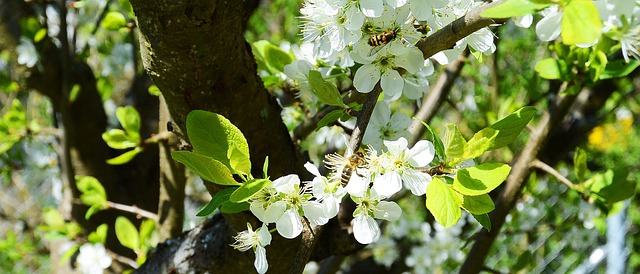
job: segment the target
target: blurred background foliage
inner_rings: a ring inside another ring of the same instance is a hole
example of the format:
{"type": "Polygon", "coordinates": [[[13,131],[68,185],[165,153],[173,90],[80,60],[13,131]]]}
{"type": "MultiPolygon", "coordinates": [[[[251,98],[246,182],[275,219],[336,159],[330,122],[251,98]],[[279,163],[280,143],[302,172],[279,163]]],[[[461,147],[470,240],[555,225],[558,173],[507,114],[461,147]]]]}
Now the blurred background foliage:
{"type": "MultiPolygon", "coordinates": [[[[589,170],[594,173],[609,170],[623,170],[628,172],[627,181],[635,183],[635,194],[632,199],[617,203],[608,215],[581,195],[542,172],[532,175],[523,194],[488,256],[487,267],[500,273],[513,272],[532,273],[605,272],[607,256],[628,258],[626,272],[637,273],[640,269],[640,246],[640,200],[637,182],[640,178],[640,142],[637,119],[640,112],[638,91],[629,77],[616,81],[618,89],[600,112],[597,121],[584,121],[596,125],[578,146],[586,150],[589,170]],[[607,216],[624,216],[622,225],[616,228],[626,243],[623,254],[614,254],[607,250],[607,216]]],[[[48,207],[57,207],[62,195],[56,138],[57,131],[51,103],[41,95],[25,88],[23,73],[15,64],[16,52],[3,51],[0,55],[0,109],[2,137],[0,144],[0,248],[0,273],[49,273],[57,262],[50,261],[45,231],[37,229],[44,222],[42,212],[48,207]]],[[[551,84],[537,76],[534,70],[535,62],[548,54],[547,48],[538,42],[533,29],[520,29],[510,23],[494,30],[498,38],[497,52],[481,62],[471,57],[448,97],[430,124],[442,136],[445,123],[455,123],[466,138],[524,105],[546,106],[546,92],[551,84]]],[[[448,273],[458,269],[470,248],[469,243],[480,229],[475,220],[468,215],[456,226],[447,230],[437,225],[422,206],[424,198],[408,196],[400,202],[404,213],[402,219],[384,226],[384,237],[377,243],[345,260],[342,267],[345,272],[356,268],[358,263],[376,261],[378,271],[400,272],[410,270],[416,273],[448,273]]],[[[116,127],[115,107],[126,103],[125,92],[141,70],[135,29],[119,26],[134,19],[127,1],[88,0],[69,3],[84,3],[70,9],[77,20],[75,56],[86,60],[93,69],[112,127],[116,127]],[[108,17],[109,12],[121,14],[125,20],[108,17]]],[[[301,40],[299,12],[301,1],[273,0],[263,1],[250,19],[245,36],[249,43],[265,39],[286,51],[301,40]]],[[[344,149],[343,129],[338,127],[314,133],[300,143],[318,165],[326,151],[344,149]]],[[[187,188],[187,210],[185,228],[191,228],[202,219],[195,217],[195,212],[210,199],[197,179],[192,179],[187,188]]],[[[511,161],[515,153],[523,146],[526,134],[521,135],[522,140],[511,144],[511,149],[503,149],[485,156],[482,160],[511,161]]],[[[34,40],[47,21],[33,17],[22,23],[22,36],[34,40]]],[[[555,167],[572,182],[580,183],[574,172],[572,158],[563,158],[555,167]]],[[[406,100],[393,105],[395,111],[413,113],[415,102],[406,100]]],[[[275,85],[268,88],[277,95],[286,91],[286,85],[275,85]]],[[[445,67],[438,67],[431,84],[445,67]]],[[[299,115],[300,110],[287,109],[293,115],[299,115]]],[[[294,116],[291,129],[297,124],[294,116]]],[[[343,85],[351,84],[345,78],[343,85]]]]}

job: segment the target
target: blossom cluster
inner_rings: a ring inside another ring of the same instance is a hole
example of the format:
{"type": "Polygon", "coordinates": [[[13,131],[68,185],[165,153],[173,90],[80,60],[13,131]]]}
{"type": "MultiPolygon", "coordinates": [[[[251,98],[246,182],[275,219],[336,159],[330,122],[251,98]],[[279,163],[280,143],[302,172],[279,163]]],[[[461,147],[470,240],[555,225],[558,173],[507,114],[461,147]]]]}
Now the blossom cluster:
{"type": "Polygon", "coordinates": [[[242,251],[253,249],[256,253],[255,265],[258,272],[263,273],[268,269],[265,247],[271,242],[271,236],[267,237],[268,225],[275,224],[275,229],[282,237],[291,239],[300,235],[305,224],[312,225],[323,225],[337,215],[343,198],[347,194],[357,205],[353,215],[353,233],[356,240],[364,245],[377,241],[381,234],[377,219],[393,221],[399,218],[402,211],[397,203],[387,200],[404,188],[418,196],[424,195],[432,176],[422,171],[434,160],[435,152],[433,144],[425,140],[417,142],[412,148],[408,148],[408,141],[404,138],[400,138],[396,141],[384,141],[385,151],[380,153],[370,146],[365,152],[358,152],[360,159],[354,165],[353,156],[347,157],[337,154],[329,155],[325,162],[331,173],[327,176],[321,175],[317,167],[309,162],[305,166],[308,171],[315,176],[312,181],[302,182],[297,174],[281,176],[249,199],[250,211],[263,223],[262,227],[255,231],[250,228],[237,236],[233,247],[242,251]]]}

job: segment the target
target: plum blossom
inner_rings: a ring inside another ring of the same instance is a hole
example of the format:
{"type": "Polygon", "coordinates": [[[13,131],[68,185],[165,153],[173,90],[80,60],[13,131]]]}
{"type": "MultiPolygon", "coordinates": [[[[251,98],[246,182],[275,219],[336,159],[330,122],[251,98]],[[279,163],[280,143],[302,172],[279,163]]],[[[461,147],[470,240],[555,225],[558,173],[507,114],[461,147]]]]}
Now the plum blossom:
{"type": "Polygon", "coordinates": [[[272,239],[272,237],[265,223],[263,223],[261,227],[254,231],[249,223],[247,223],[247,230],[240,232],[238,235],[234,236],[235,242],[230,246],[243,252],[244,252],[252,248],[255,253],[254,267],[258,273],[265,273],[268,269],[268,263],[266,257],[266,251],[265,246],[269,245],[272,239]]]}
{"type": "Polygon", "coordinates": [[[92,274],[101,273],[110,266],[112,262],[112,258],[108,255],[106,250],[102,243],[97,243],[93,244],[87,243],[81,246],[79,250],[79,254],[76,261],[79,269],[82,273],[87,274],[92,274]]]}
{"type": "Polygon", "coordinates": [[[353,233],[357,241],[363,244],[368,244],[377,240],[380,236],[380,228],[374,218],[392,221],[396,220],[401,216],[402,210],[395,202],[385,201],[379,200],[383,197],[378,196],[374,191],[367,191],[363,197],[351,197],[358,204],[356,209],[353,214],[353,233]]]}
{"type": "Polygon", "coordinates": [[[416,143],[412,149],[407,149],[408,141],[402,137],[395,141],[383,141],[389,152],[383,155],[390,158],[384,163],[388,163],[387,172],[381,176],[376,177],[373,184],[373,188],[378,193],[384,196],[389,196],[400,190],[402,184],[416,196],[424,195],[428,184],[432,179],[429,174],[417,170],[417,168],[426,167],[433,159],[435,155],[435,149],[432,143],[426,140],[422,140],[416,143]]]}
{"type": "Polygon", "coordinates": [[[400,112],[392,113],[389,104],[383,101],[381,101],[376,104],[369,124],[363,138],[363,143],[370,144],[374,149],[382,150],[383,140],[395,140],[401,137],[409,138],[410,136],[408,129],[411,124],[411,119],[405,114],[400,112]]]}

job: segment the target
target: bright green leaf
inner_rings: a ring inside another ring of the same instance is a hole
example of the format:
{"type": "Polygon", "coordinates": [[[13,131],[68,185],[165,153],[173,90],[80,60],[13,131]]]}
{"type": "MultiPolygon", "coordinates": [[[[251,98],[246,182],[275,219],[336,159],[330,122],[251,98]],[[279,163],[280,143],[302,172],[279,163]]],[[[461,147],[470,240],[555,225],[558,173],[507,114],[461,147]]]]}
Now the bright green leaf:
{"type": "Polygon", "coordinates": [[[309,84],[312,90],[316,95],[320,101],[326,104],[336,106],[343,107],[347,107],[343,102],[340,94],[336,87],[332,84],[324,80],[320,72],[313,70],[309,71],[309,84]]]}
{"type": "Polygon", "coordinates": [[[480,165],[459,170],[456,172],[456,176],[453,183],[453,188],[460,193],[464,195],[475,196],[485,194],[496,188],[498,186],[506,179],[511,169],[509,165],[501,163],[485,163],[480,165]]]}
{"type": "Polygon", "coordinates": [[[119,215],[115,222],[115,230],[117,238],[122,245],[133,250],[137,250],[139,247],[139,236],[138,231],[131,221],[125,217],[119,215]]]}
{"type": "Polygon", "coordinates": [[[136,147],[137,145],[136,141],[129,135],[124,131],[120,129],[112,129],[102,134],[102,139],[106,142],[109,147],[116,149],[124,149],[136,147]]]}
{"type": "Polygon", "coordinates": [[[292,59],[290,55],[285,52],[278,47],[274,45],[269,43],[270,44],[265,45],[263,54],[267,62],[274,68],[280,72],[284,72],[284,66],[291,63],[292,59]]]}
{"type": "Polygon", "coordinates": [[[107,224],[102,224],[97,227],[95,231],[90,233],[87,239],[90,243],[105,243],[106,241],[108,226],[107,224]]]}
{"type": "Polygon", "coordinates": [[[526,106],[516,111],[512,114],[491,125],[490,128],[494,129],[499,131],[493,142],[493,144],[488,150],[492,150],[503,147],[513,142],[520,133],[536,113],[536,109],[534,107],[526,106]]]}
{"type": "Polygon", "coordinates": [[[465,149],[464,156],[461,158],[468,159],[472,159],[477,157],[481,155],[492,147],[495,139],[500,132],[490,127],[487,127],[478,132],[469,140],[465,149]]]}
{"type": "Polygon", "coordinates": [[[61,214],[57,209],[49,207],[48,207],[43,210],[43,221],[49,228],[57,230],[63,229],[65,227],[65,223],[64,219],[61,214]]]}
{"type": "Polygon", "coordinates": [[[159,88],[155,85],[151,85],[150,87],[149,85],[148,92],[149,94],[155,96],[160,96],[162,94],[159,88]]]}
{"type": "Polygon", "coordinates": [[[610,169],[605,172],[596,174],[585,183],[589,186],[590,191],[596,194],[603,199],[606,204],[610,207],[615,203],[632,197],[635,193],[635,182],[627,180],[628,175],[628,171],[623,169],[613,170],[610,169]]]}
{"type": "Polygon", "coordinates": [[[437,177],[434,177],[427,187],[426,196],[426,207],[431,212],[435,219],[445,227],[450,227],[456,224],[462,215],[462,212],[456,201],[455,193],[447,184],[437,177]]]}
{"type": "Polygon", "coordinates": [[[108,30],[118,30],[123,27],[126,26],[127,22],[125,17],[121,12],[115,11],[111,11],[106,14],[101,23],[102,27],[108,30]]]}
{"type": "Polygon", "coordinates": [[[491,231],[491,221],[489,216],[485,213],[486,214],[475,215],[477,214],[472,214],[472,215],[487,231],[491,231]]]}
{"type": "Polygon", "coordinates": [[[141,147],[137,147],[132,150],[126,152],[116,157],[107,160],[106,162],[111,165],[118,165],[125,164],[132,160],[138,153],[142,152],[142,148],[141,147]]]}
{"type": "Polygon", "coordinates": [[[241,131],[226,118],[218,114],[200,110],[195,110],[190,112],[187,118],[187,131],[189,139],[196,153],[208,156],[222,163],[230,170],[236,174],[250,174],[251,167],[246,165],[240,165],[241,170],[234,170],[228,157],[232,153],[234,157],[246,157],[246,159],[233,159],[238,163],[250,163],[249,159],[249,150],[247,142],[241,131]],[[242,153],[233,152],[230,152],[232,149],[242,153]]]}
{"type": "Polygon", "coordinates": [[[150,243],[151,240],[155,231],[155,221],[154,221],[150,219],[144,219],[141,223],[139,229],[140,248],[143,248],[147,245],[144,243],[150,243]]]}
{"type": "Polygon", "coordinates": [[[232,145],[229,149],[228,154],[229,163],[233,170],[240,174],[248,174],[251,169],[251,163],[249,157],[249,155],[245,154],[236,147],[232,145]]]}
{"type": "Polygon", "coordinates": [[[5,124],[9,131],[21,129],[27,126],[26,119],[26,112],[22,104],[19,99],[14,99],[11,104],[11,107],[7,113],[3,116],[3,120],[5,124]]]}
{"type": "Polygon", "coordinates": [[[271,181],[267,179],[254,179],[247,181],[243,184],[231,194],[229,200],[234,203],[239,203],[244,202],[248,200],[265,187],[269,185],[271,181]]]}
{"type": "Polygon", "coordinates": [[[81,86],[78,84],[74,84],[71,89],[70,93],[69,94],[69,102],[73,103],[79,95],[81,90],[81,86]]]}
{"type": "Polygon", "coordinates": [[[566,81],[570,80],[572,76],[571,71],[570,65],[563,60],[551,58],[547,58],[537,62],[535,67],[535,71],[539,74],[541,78],[552,80],[559,80],[566,81]]]}
{"type": "Polygon", "coordinates": [[[448,156],[448,161],[465,160],[462,158],[466,149],[467,142],[464,138],[455,124],[450,123],[446,125],[446,132],[444,141],[445,153],[448,156]]]}
{"type": "Polygon", "coordinates": [[[78,175],[75,177],[76,181],[76,185],[78,189],[81,193],[80,198],[83,204],[90,206],[98,206],[102,208],[106,207],[107,201],[106,191],[99,181],[95,177],[89,176],[80,176],[78,175]]]}
{"type": "Polygon", "coordinates": [[[263,170],[262,168],[263,174],[263,178],[268,178],[268,171],[269,161],[269,157],[267,156],[266,155],[265,160],[263,166],[263,170]]]}
{"type": "Polygon", "coordinates": [[[479,215],[488,213],[494,210],[495,206],[492,200],[488,194],[482,194],[484,195],[472,196],[462,195],[462,203],[461,207],[470,213],[479,215]]]}
{"type": "Polygon", "coordinates": [[[578,147],[577,147],[575,151],[574,158],[573,157],[574,165],[574,170],[577,176],[577,177],[580,181],[584,180],[586,172],[587,172],[587,157],[586,152],[582,149],[578,147]]]}
{"type": "Polygon", "coordinates": [[[228,201],[230,196],[237,188],[238,187],[230,187],[222,190],[215,194],[211,201],[196,214],[196,216],[202,217],[207,216],[215,212],[215,211],[219,206],[228,201]]]}
{"type": "Polygon", "coordinates": [[[561,34],[563,43],[567,45],[584,44],[594,43],[600,36],[602,31],[602,22],[600,18],[599,13],[593,1],[589,0],[570,0],[564,8],[563,11],[561,34]]]}
{"type": "Polygon", "coordinates": [[[220,185],[226,185],[235,186],[240,185],[233,177],[233,176],[228,168],[220,162],[210,157],[193,152],[187,151],[175,151],[171,153],[172,158],[188,167],[195,173],[203,179],[210,182],[220,185]]]}
{"type": "Polygon", "coordinates": [[[33,39],[34,43],[38,43],[39,42],[44,38],[47,36],[47,28],[40,28],[36,33],[33,39]]]}
{"type": "Polygon", "coordinates": [[[627,63],[623,60],[617,60],[607,63],[606,67],[602,74],[600,74],[600,79],[605,80],[603,79],[608,79],[625,77],[635,70],[640,65],[640,61],[632,59],[627,63]]]}
{"type": "Polygon", "coordinates": [[[550,5],[549,3],[546,4],[536,3],[526,0],[510,0],[498,5],[490,8],[483,11],[481,14],[482,17],[491,18],[508,18],[530,14],[532,14],[538,10],[540,10],[550,5]]]}
{"type": "Polygon", "coordinates": [[[139,142],[140,138],[139,132],[140,130],[141,120],[138,111],[134,107],[130,106],[124,107],[118,107],[116,110],[116,115],[120,123],[123,127],[125,131],[130,137],[131,141],[139,142]]]}

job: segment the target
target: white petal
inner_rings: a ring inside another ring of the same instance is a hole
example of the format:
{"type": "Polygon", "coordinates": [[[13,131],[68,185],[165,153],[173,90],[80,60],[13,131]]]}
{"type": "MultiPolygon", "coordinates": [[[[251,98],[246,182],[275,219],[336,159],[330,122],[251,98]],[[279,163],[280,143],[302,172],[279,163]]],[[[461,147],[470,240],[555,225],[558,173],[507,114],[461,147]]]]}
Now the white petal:
{"type": "Polygon", "coordinates": [[[402,212],[401,208],[395,202],[385,201],[380,201],[378,205],[376,207],[376,211],[374,211],[374,216],[379,219],[383,219],[385,220],[392,221],[396,220],[401,216],[402,212]]]}
{"type": "Polygon", "coordinates": [[[287,207],[287,206],[285,201],[278,201],[274,203],[270,205],[269,205],[264,213],[262,220],[265,223],[271,223],[275,222],[281,218],[285,211],[287,207]]]}
{"type": "Polygon", "coordinates": [[[261,274],[263,274],[267,272],[268,268],[268,262],[266,256],[266,251],[265,247],[257,246],[255,252],[255,257],[254,266],[257,272],[261,274]]]}
{"type": "Polygon", "coordinates": [[[536,33],[539,39],[543,41],[551,41],[556,39],[560,35],[561,29],[562,13],[558,12],[554,13],[553,12],[548,15],[539,21],[536,26],[536,33]]]}
{"type": "Polygon", "coordinates": [[[274,188],[280,193],[294,193],[296,190],[294,186],[299,186],[300,182],[300,179],[297,174],[289,174],[291,175],[284,176],[277,179],[273,181],[272,186],[274,188]]]}
{"type": "Polygon", "coordinates": [[[340,201],[340,200],[336,198],[332,195],[329,196],[324,198],[323,202],[322,202],[324,214],[327,218],[332,218],[336,216],[339,211],[340,201]]]}
{"type": "Polygon", "coordinates": [[[304,215],[309,221],[312,225],[323,225],[327,223],[329,219],[325,214],[324,211],[323,206],[319,202],[311,201],[310,202],[304,203],[302,206],[304,213],[304,215]]]}
{"type": "Polygon", "coordinates": [[[302,231],[303,226],[299,214],[293,209],[289,209],[280,217],[276,223],[276,227],[279,234],[284,237],[288,239],[292,239],[298,236],[302,231]]]}
{"type": "Polygon", "coordinates": [[[401,96],[404,85],[404,80],[397,71],[393,69],[387,68],[385,72],[381,76],[380,82],[382,89],[385,93],[385,97],[389,96],[389,97],[397,99],[401,96]]]}
{"type": "Polygon", "coordinates": [[[373,189],[379,194],[384,197],[389,197],[396,193],[402,189],[402,183],[401,178],[399,174],[395,172],[388,172],[384,174],[379,176],[374,179],[373,189]]]}
{"type": "Polygon", "coordinates": [[[313,164],[309,162],[306,162],[304,166],[310,173],[317,177],[321,177],[321,175],[317,167],[313,164]]]}
{"type": "Polygon", "coordinates": [[[255,203],[250,203],[250,210],[254,216],[256,216],[261,222],[265,222],[264,219],[265,219],[266,209],[264,209],[260,204],[260,206],[255,203]]]}
{"type": "Polygon", "coordinates": [[[370,92],[374,87],[376,83],[380,80],[380,69],[376,66],[372,64],[365,64],[356,71],[353,82],[354,85],[359,92],[366,93],[370,92]]]}
{"type": "Polygon", "coordinates": [[[261,229],[260,227],[257,231],[258,239],[260,243],[260,245],[264,247],[265,246],[269,245],[272,239],[271,233],[270,233],[268,228],[266,224],[264,223],[263,222],[261,229]]]}
{"type": "Polygon", "coordinates": [[[358,5],[352,5],[346,10],[345,15],[346,19],[344,23],[344,27],[348,30],[360,30],[364,22],[365,17],[364,15],[357,6],[358,5]]]}
{"type": "Polygon", "coordinates": [[[432,178],[430,175],[416,170],[408,170],[403,173],[402,178],[403,183],[405,187],[409,189],[414,195],[419,196],[426,194],[426,189],[429,183],[431,182],[432,178]]]}
{"type": "Polygon", "coordinates": [[[360,197],[364,196],[365,193],[367,188],[368,188],[369,180],[357,175],[358,174],[352,174],[351,178],[346,187],[347,192],[352,196],[356,197],[360,197]]]}
{"type": "Polygon", "coordinates": [[[422,52],[418,48],[414,47],[410,47],[405,54],[394,57],[394,64],[405,69],[410,73],[415,73],[419,71],[424,65],[424,60],[422,52]]]}
{"type": "Polygon", "coordinates": [[[391,126],[390,128],[392,131],[399,132],[406,131],[409,126],[411,125],[412,121],[410,117],[404,113],[400,112],[395,112],[391,118],[390,122],[391,126]]]}
{"type": "Polygon", "coordinates": [[[422,167],[426,166],[431,163],[434,157],[435,153],[435,149],[433,144],[429,141],[425,140],[421,140],[416,143],[413,148],[409,150],[408,156],[408,162],[414,167],[422,167]]]}
{"type": "Polygon", "coordinates": [[[524,28],[529,28],[531,25],[533,21],[533,15],[529,14],[526,15],[512,18],[516,26],[524,28]]]}
{"type": "Polygon", "coordinates": [[[389,104],[386,102],[378,102],[375,107],[371,117],[370,122],[379,125],[386,125],[390,120],[391,114],[391,110],[389,104]]]}
{"type": "Polygon", "coordinates": [[[368,244],[373,242],[377,240],[380,236],[380,230],[378,225],[372,217],[361,214],[354,218],[353,229],[354,236],[356,240],[362,244],[368,244]]]}
{"type": "Polygon", "coordinates": [[[364,15],[368,17],[379,17],[383,12],[383,1],[381,0],[361,0],[360,2],[360,6],[364,15]]]}
{"type": "Polygon", "coordinates": [[[384,144],[387,148],[390,154],[395,157],[398,158],[407,147],[408,145],[408,141],[404,138],[400,138],[394,141],[390,141],[384,140],[384,144]]]}

